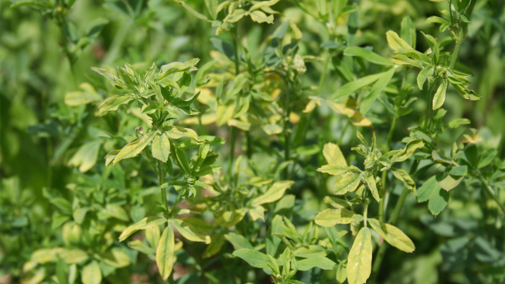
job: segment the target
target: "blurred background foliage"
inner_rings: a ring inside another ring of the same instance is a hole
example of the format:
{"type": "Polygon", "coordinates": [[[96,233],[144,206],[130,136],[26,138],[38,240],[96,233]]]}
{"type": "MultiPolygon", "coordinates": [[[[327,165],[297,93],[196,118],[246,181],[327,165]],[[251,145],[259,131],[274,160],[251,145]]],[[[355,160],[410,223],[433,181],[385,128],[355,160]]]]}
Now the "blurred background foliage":
{"type": "MultiPolygon", "coordinates": [[[[99,103],[110,88],[91,70],[92,66],[122,66],[126,62],[138,66],[159,65],[198,57],[203,64],[213,59],[211,51],[216,49],[210,41],[216,30],[207,23],[191,16],[176,2],[161,0],[77,0],[66,16],[71,28],[63,30],[56,20],[25,6],[11,8],[11,1],[0,1],[0,283],[17,283],[23,266],[36,249],[61,244],[63,239],[51,229],[55,209],[43,194],[43,188],[51,188],[63,196],[70,197],[69,184],[78,184],[100,176],[104,169],[104,156],[114,146],[97,135],[101,130],[117,132],[119,128],[130,129],[147,124],[141,113],[133,111],[127,115],[99,118],[94,116],[95,104],[72,105],[67,94],[78,91],[87,93],[99,103]],[[71,159],[81,145],[99,140],[100,149],[91,168],[71,159]],[[88,42],[71,56],[66,55],[65,46],[75,48],[86,35],[88,42]],[[94,35],[92,29],[98,23],[102,31],[94,35]]],[[[391,249],[385,257],[380,283],[504,283],[505,271],[505,230],[500,216],[480,209],[480,203],[485,202],[469,183],[454,191],[447,209],[434,219],[424,205],[408,198],[399,226],[416,242],[417,252],[408,255],[391,249]],[[489,234],[495,235],[494,244],[482,240],[489,234]]],[[[482,0],[477,3],[469,30],[469,39],[463,43],[459,59],[472,75],[473,88],[483,97],[477,102],[462,101],[453,90],[449,93],[445,105],[449,119],[467,117],[483,138],[482,146],[498,148],[498,159],[505,159],[502,137],[505,132],[505,79],[505,0],[482,0]]],[[[292,213],[300,226],[304,225],[325,206],[322,200],[333,180],[314,171],[324,161],[320,151],[325,142],[341,140],[341,148],[350,161],[358,158],[349,149],[356,144],[355,131],[343,132],[347,119],[322,106],[308,131],[304,149],[300,150],[306,173],[297,174],[298,183],[293,192],[297,197],[292,213]]],[[[445,3],[420,0],[355,0],[348,3],[358,6],[359,13],[353,45],[373,47],[373,51],[387,58],[392,54],[384,34],[389,30],[399,30],[401,21],[406,15],[411,17],[417,29],[439,38],[444,36],[434,24],[427,24],[425,19],[438,13],[445,3]]],[[[300,55],[316,56],[318,60],[307,61],[307,71],[303,78],[302,86],[317,86],[323,66],[321,58],[325,51],[321,44],[331,39],[322,23],[305,14],[290,0],[277,3],[275,9],[282,12],[272,25],[247,23],[240,26],[238,32],[253,54],[258,44],[268,38],[280,23],[287,20],[296,23],[303,35],[299,45],[300,55]]],[[[233,274],[233,267],[225,263],[209,263],[205,269],[208,275],[200,280],[189,280],[194,262],[190,252],[182,257],[178,283],[214,283],[225,272],[233,274]]],[[[121,181],[132,192],[140,192],[155,184],[153,176],[142,176],[142,165],[126,161],[130,171],[114,170],[113,177],[122,176],[121,181]]],[[[130,283],[150,283],[158,281],[147,264],[137,261],[127,272],[130,283]]],[[[364,132],[377,132],[379,143],[386,143],[389,127],[389,118],[371,113],[368,118],[374,126],[364,132]]],[[[344,83],[336,74],[334,66],[330,66],[330,72],[320,92],[329,96],[344,83]]],[[[407,116],[398,121],[394,142],[408,135],[408,127],[416,123],[417,117],[407,116]]],[[[209,125],[202,131],[228,139],[228,130],[209,125]]],[[[337,35],[347,35],[352,26],[343,21],[335,27],[337,35]]],[[[188,4],[204,14],[204,0],[187,0],[188,4]]],[[[272,155],[258,153],[253,157],[260,163],[267,164],[272,155]]],[[[155,198],[145,193],[144,212],[153,206],[155,198]]],[[[327,283],[322,280],[313,280],[308,272],[300,279],[306,283],[327,283]]],[[[440,138],[450,146],[456,135],[447,133],[440,138]]],[[[266,137],[259,147],[267,148],[277,143],[266,137]]],[[[417,100],[413,108],[424,110],[427,100],[417,100]]],[[[429,47],[425,41],[419,39],[417,49],[423,51],[429,47]]],[[[316,1],[304,0],[307,6],[316,8],[316,1]]],[[[107,283],[128,283],[121,280],[109,278],[107,283]]],[[[316,95],[316,91],[306,90],[303,97],[316,95]]],[[[228,149],[226,144],[220,151],[225,157],[228,149]]],[[[408,80],[414,82],[417,74],[411,73],[408,80]]],[[[223,34],[219,37],[229,41],[229,35],[223,34]]],[[[245,139],[240,138],[240,145],[245,145],[245,139]]],[[[135,195],[122,190],[120,194],[135,195]]]]}

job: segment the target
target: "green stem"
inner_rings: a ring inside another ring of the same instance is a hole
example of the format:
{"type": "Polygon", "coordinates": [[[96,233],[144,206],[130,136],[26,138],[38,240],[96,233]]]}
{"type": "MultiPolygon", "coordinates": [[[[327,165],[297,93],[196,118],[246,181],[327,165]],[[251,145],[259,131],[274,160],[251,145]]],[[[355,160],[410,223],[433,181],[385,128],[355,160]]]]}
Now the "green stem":
{"type": "Polygon", "coordinates": [[[182,192],[180,193],[179,193],[174,203],[174,204],[171,209],[170,212],[169,216],[172,217],[179,202],[183,194],[182,192]]]}
{"type": "Polygon", "coordinates": [[[252,155],[252,138],[250,134],[250,131],[247,131],[246,134],[247,150],[247,157],[250,159],[252,155]]]}
{"type": "Polygon", "coordinates": [[[453,69],[458,59],[458,57],[460,50],[461,46],[461,42],[457,39],[457,41],[452,55],[450,64],[449,68],[452,69],[453,69]]]}
{"type": "Polygon", "coordinates": [[[428,130],[431,118],[430,114],[431,114],[433,96],[432,87],[435,84],[428,82],[428,86],[429,98],[426,109],[425,118],[423,125],[425,130],[428,130]]]}
{"type": "MultiPolygon", "coordinates": [[[[376,283],[375,281],[377,277],[387,248],[387,244],[383,241],[383,242],[380,246],[373,266],[372,273],[370,280],[371,283],[376,283]]],[[[396,221],[403,206],[405,200],[409,192],[408,188],[404,188],[397,203],[396,204],[393,214],[390,219],[389,224],[393,224],[397,222],[396,221]]]]}
{"type": "MultiPolygon", "coordinates": [[[[385,196],[381,198],[380,202],[379,203],[379,212],[378,216],[380,221],[383,222],[387,204],[385,203],[388,193],[386,190],[387,174],[387,170],[386,170],[382,172],[382,185],[383,189],[385,192],[385,196]]],[[[389,133],[386,147],[386,151],[387,153],[390,149],[395,128],[397,120],[398,117],[395,115],[392,122],[389,133]]]]}
{"type": "Polygon", "coordinates": [[[503,213],[505,213],[505,208],[496,195],[493,189],[481,175],[479,175],[479,179],[488,193],[493,199],[497,204],[503,213]]]}
{"type": "Polygon", "coordinates": [[[230,140],[231,140],[230,150],[229,157],[229,162],[228,173],[231,181],[232,179],[232,175],[234,158],[235,146],[235,142],[237,134],[237,128],[230,126],[231,136],[230,140]]]}
{"type": "Polygon", "coordinates": [[[235,75],[239,75],[240,71],[239,68],[240,64],[239,59],[239,51],[238,53],[239,46],[238,29],[238,25],[237,23],[231,32],[231,33],[233,40],[234,53],[235,71],[235,75]]]}
{"type": "Polygon", "coordinates": [[[342,146],[341,145],[342,140],[345,135],[345,133],[350,124],[350,119],[348,119],[345,125],[343,130],[342,131],[341,135],[338,140],[337,143],[338,146],[342,146]]]}
{"type": "Polygon", "coordinates": [[[163,187],[164,179],[164,171],[163,167],[162,162],[158,160],[158,176],[159,184],[161,191],[162,201],[164,206],[169,207],[166,205],[167,201],[167,192],[166,187],[163,187]]]}
{"type": "MultiPolygon", "coordinates": [[[[383,242],[380,246],[379,250],[375,259],[374,264],[372,270],[372,275],[370,279],[370,283],[376,283],[375,281],[378,275],[380,268],[382,262],[387,248],[387,243],[383,242]]],[[[409,190],[404,187],[402,192],[396,204],[392,215],[388,223],[392,225],[395,225],[405,201],[406,197],[408,196],[409,190]]],[[[412,175],[417,169],[420,160],[415,160],[412,166],[410,171],[412,175]]]]}
{"type": "Polygon", "coordinates": [[[368,209],[368,205],[369,205],[367,201],[366,203],[364,203],[363,213],[364,221],[364,226],[367,227],[367,221],[368,209]]]}
{"type": "MultiPolygon", "coordinates": [[[[284,145],[284,160],[289,162],[290,158],[290,143],[289,122],[290,107],[289,109],[290,99],[289,97],[291,93],[290,83],[288,81],[288,88],[284,95],[284,112],[283,123],[284,145]]],[[[283,173],[284,179],[287,179],[289,174],[288,168],[287,166],[283,173]]]]}

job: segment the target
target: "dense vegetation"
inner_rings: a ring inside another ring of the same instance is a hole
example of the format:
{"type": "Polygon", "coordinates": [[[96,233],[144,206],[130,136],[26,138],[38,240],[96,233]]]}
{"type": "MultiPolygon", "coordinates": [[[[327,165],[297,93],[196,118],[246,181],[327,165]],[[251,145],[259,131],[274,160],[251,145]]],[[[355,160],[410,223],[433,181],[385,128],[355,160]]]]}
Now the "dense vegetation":
{"type": "Polygon", "coordinates": [[[505,79],[505,0],[278,0],[260,1],[238,0],[19,0],[0,1],[0,283],[96,284],[101,283],[350,283],[505,283],[505,153],[501,138],[505,131],[505,79]]]}

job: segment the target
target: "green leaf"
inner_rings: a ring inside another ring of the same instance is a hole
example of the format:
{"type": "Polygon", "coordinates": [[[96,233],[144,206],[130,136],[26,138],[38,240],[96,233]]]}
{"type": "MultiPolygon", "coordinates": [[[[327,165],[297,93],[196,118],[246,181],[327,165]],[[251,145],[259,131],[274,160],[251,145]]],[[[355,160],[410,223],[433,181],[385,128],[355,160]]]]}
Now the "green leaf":
{"type": "Polygon", "coordinates": [[[117,96],[113,96],[106,99],[98,106],[98,110],[97,114],[98,116],[102,116],[106,114],[107,112],[112,111],[116,111],[121,105],[130,103],[133,99],[134,98],[130,95],[115,95],[117,96]]]}
{"type": "Polygon", "coordinates": [[[338,176],[345,173],[349,171],[349,168],[347,167],[335,164],[330,164],[332,165],[325,165],[317,169],[317,171],[328,174],[338,176]]]}
{"type": "Polygon", "coordinates": [[[401,38],[405,40],[411,47],[415,48],[416,44],[416,29],[410,17],[406,16],[407,17],[404,17],[401,23],[401,38]]]}
{"type": "Polygon", "coordinates": [[[203,258],[208,258],[218,253],[221,249],[225,242],[224,234],[227,232],[221,232],[212,236],[211,241],[211,242],[207,247],[205,250],[202,255],[203,258]]]}
{"type": "Polygon", "coordinates": [[[261,268],[268,269],[267,263],[271,263],[271,262],[267,255],[264,254],[253,249],[252,249],[242,248],[244,249],[239,249],[234,251],[233,254],[235,257],[239,257],[245,261],[250,265],[257,268],[261,268]]]}
{"type": "Polygon", "coordinates": [[[380,202],[380,199],[376,184],[375,178],[374,176],[370,174],[364,178],[368,188],[369,188],[372,194],[372,195],[377,202],[380,202]]]}
{"type": "Polygon", "coordinates": [[[102,280],[102,273],[99,265],[97,261],[92,261],[84,267],[82,271],[81,278],[83,284],[100,284],[102,280]]]}
{"type": "Polygon", "coordinates": [[[89,207],[84,207],[76,209],[73,213],[73,219],[74,219],[76,223],[81,224],[83,221],[87,212],[92,208],[89,207]]]}
{"type": "Polygon", "coordinates": [[[174,227],[182,236],[188,240],[195,242],[203,242],[207,244],[209,244],[211,240],[209,236],[202,235],[198,233],[193,229],[191,227],[188,223],[181,221],[183,220],[174,219],[172,223],[174,227]]]}
{"type": "Polygon", "coordinates": [[[252,205],[254,207],[262,204],[269,203],[279,200],[279,199],[285,194],[283,193],[295,183],[292,181],[279,181],[281,182],[276,182],[263,194],[259,196],[255,199],[253,200],[252,205]]]}
{"type": "Polygon", "coordinates": [[[101,261],[102,261],[108,265],[109,265],[116,268],[121,268],[130,265],[130,259],[128,255],[123,250],[118,247],[114,247],[105,253],[100,255],[101,261]]]}
{"type": "Polygon", "coordinates": [[[394,74],[396,68],[392,68],[386,72],[382,73],[383,75],[376,82],[373,86],[370,92],[362,101],[360,105],[360,110],[361,114],[366,114],[369,110],[379,95],[384,90],[391,80],[394,74]]]}
{"type": "Polygon", "coordinates": [[[172,271],[175,259],[174,251],[175,242],[174,233],[172,228],[169,224],[163,232],[158,246],[156,252],[156,261],[161,277],[166,281],[170,275],[172,271]]]}
{"type": "Polygon", "coordinates": [[[437,215],[447,206],[449,198],[449,193],[446,191],[441,189],[438,185],[437,176],[433,176],[425,182],[419,189],[417,198],[418,202],[424,202],[429,200],[428,208],[433,215],[437,215]]]}
{"type": "Polygon", "coordinates": [[[440,190],[440,188],[437,184],[437,181],[436,176],[433,176],[425,182],[423,184],[418,190],[417,199],[418,202],[423,202],[427,201],[433,196],[434,196],[435,192],[440,190]]]}
{"type": "Polygon", "coordinates": [[[423,86],[426,81],[427,77],[433,75],[434,70],[433,66],[426,66],[428,67],[424,67],[419,73],[417,77],[417,84],[419,89],[422,90],[423,90],[423,86]]]}
{"type": "Polygon", "coordinates": [[[396,32],[392,31],[388,31],[386,34],[387,40],[391,48],[396,51],[402,49],[411,50],[413,49],[407,42],[400,38],[396,32]]]}
{"type": "Polygon", "coordinates": [[[330,205],[337,209],[348,207],[350,207],[350,205],[351,203],[343,199],[331,196],[325,196],[323,200],[324,200],[325,203],[330,205]]]}
{"type": "Polygon", "coordinates": [[[86,36],[92,41],[99,35],[105,25],[108,24],[109,21],[107,19],[101,18],[97,18],[88,24],[88,27],[86,32],[86,36]]]}
{"type": "Polygon", "coordinates": [[[434,58],[434,62],[435,64],[439,62],[439,58],[440,50],[438,43],[434,37],[423,32],[421,32],[427,41],[430,46],[434,58]]]}
{"type": "Polygon", "coordinates": [[[321,226],[326,227],[331,227],[337,224],[344,224],[357,223],[363,220],[363,217],[349,210],[342,208],[338,209],[327,209],[317,214],[315,218],[315,223],[321,226]]]}
{"type": "Polygon", "coordinates": [[[439,86],[434,96],[433,101],[433,110],[435,110],[439,108],[444,104],[446,95],[447,86],[447,82],[445,79],[439,86]]]}
{"type": "Polygon", "coordinates": [[[346,172],[336,178],[336,182],[334,188],[334,193],[337,195],[342,195],[348,192],[353,192],[359,186],[361,179],[361,174],[352,172],[346,172]]]}
{"type": "Polygon", "coordinates": [[[347,167],[347,163],[338,145],[337,145],[333,143],[327,143],[326,145],[325,143],[323,150],[323,154],[325,158],[329,165],[337,165],[347,167]]]}
{"type": "Polygon", "coordinates": [[[179,4],[190,13],[197,18],[202,20],[209,21],[207,17],[200,13],[196,11],[191,7],[184,2],[183,1],[173,0],[179,4]]]}
{"type": "Polygon", "coordinates": [[[89,255],[84,251],[80,249],[68,249],[70,250],[66,250],[61,253],[60,252],[60,256],[64,261],[65,263],[70,264],[77,264],[85,261],[89,259],[89,255]]]}
{"type": "Polygon", "coordinates": [[[272,24],[274,19],[273,15],[267,15],[261,11],[254,11],[250,13],[250,16],[253,21],[259,23],[267,23],[272,24]]]}
{"type": "Polygon", "coordinates": [[[363,227],[359,232],[355,239],[348,256],[347,273],[347,277],[349,284],[365,284],[371,273],[372,255],[372,242],[370,230],[366,227],[363,227]]]}
{"type": "Polygon", "coordinates": [[[120,161],[124,159],[131,158],[136,156],[153,140],[156,135],[156,132],[151,132],[147,134],[140,136],[141,137],[135,139],[123,147],[120,151],[115,157],[113,163],[113,164],[117,164],[120,161]]]}
{"type": "Polygon", "coordinates": [[[326,250],[326,249],[321,246],[317,245],[309,245],[307,246],[303,246],[299,248],[296,249],[293,253],[294,256],[304,258],[308,258],[318,256],[324,257],[327,255],[326,250]]]}
{"type": "Polygon", "coordinates": [[[165,132],[164,132],[169,138],[174,139],[179,139],[185,137],[186,137],[190,138],[194,140],[198,140],[198,136],[196,132],[190,128],[186,128],[178,126],[172,126],[165,132]]]}
{"type": "Polygon", "coordinates": [[[368,221],[372,228],[381,236],[391,245],[405,252],[410,253],[415,250],[415,246],[409,237],[402,231],[396,227],[392,225],[384,223],[372,218],[369,218],[368,221]]]}
{"type": "Polygon", "coordinates": [[[449,191],[459,185],[460,183],[464,178],[464,176],[459,177],[455,178],[453,176],[449,175],[447,175],[443,180],[438,183],[438,186],[447,191],[449,191]]]}
{"type": "Polygon", "coordinates": [[[360,89],[373,83],[383,76],[385,74],[383,73],[377,73],[379,74],[370,75],[348,83],[338,89],[336,93],[333,97],[335,99],[342,99],[349,96],[350,95],[360,89]]]}
{"type": "Polygon", "coordinates": [[[465,118],[457,118],[459,119],[455,119],[448,123],[448,127],[451,128],[456,128],[462,125],[466,125],[470,124],[470,120],[465,118]]]}
{"type": "Polygon", "coordinates": [[[394,176],[403,183],[403,184],[407,189],[411,190],[414,195],[417,195],[416,189],[416,185],[412,178],[410,176],[405,170],[401,169],[393,168],[392,166],[391,170],[394,176]]]}
{"type": "Polygon", "coordinates": [[[198,69],[194,66],[196,66],[200,60],[201,59],[195,58],[194,58],[184,62],[174,62],[164,65],[160,67],[160,73],[156,76],[156,80],[160,80],[169,75],[174,73],[181,72],[188,72],[195,71],[198,69]]]}
{"type": "Polygon", "coordinates": [[[479,157],[477,168],[482,168],[490,164],[494,159],[497,155],[497,149],[493,148],[489,148],[485,150],[484,150],[479,157]]]}
{"type": "Polygon", "coordinates": [[[341,263],[337,265],[336,279],[339,284],[344,283],[347,278],[346,266],[342,263],[341,263]]]}
{"type": "Polygon", "coordinates": [[[130,220],[127,213],[126,212],[121,206],[111,204],[107,204],[105,209],[104,212],[105,214],[115,218],[126,222],[130,220]]]}
{"type": "Polygon", "coordinates": [[[363,48],[352,46],[354,47],[349,47],[344,50],[344,55],[347,56],[354,56],[362,58],[372,63],[380,65],[391,66],[393,65],[393,63],[387,59],[373,52],[363,48]]]}
{"type": "Polygon", "coordinates": [[[161,135],[155,135],[157,136],[153,139],[152,148],[152,154],[153,158],[157,159],[165,163],[167,162],[170,152],[170,142],[166,133],[162,133],[161,135]]]}
{"type": "Polygon", "coordinates": [[[262,206],[257,206],[253,208],[252,207],[249,211],[249,215],[250,214],[252,219],[255,221],[259,219],[261,219],[264,221],[265,221],[264,216],[265,208],[262,206]]]}
{"type": "Polygon", "coordinates": [[[241,235],[234,233],[229,233],[223,236],[233,245],[233,246],[235,250],[246,248],[244,249],[253,249],[253,247],[249,241],[244,237],[241,235]]]}
{"type": "Polygon", "coordinates": [[[223,22],[234,23],[238,22],[240,19],[249,14],[249,12],[242,9],[237,9],[233,11],[233,13],[227,15],[223,20],[223,22]]]}
{"type": "Polygon", "coordinates": [[[88,83],[81,83],[78,87],[84,91],[78,91],[70,92],[66,94],[64,100],[65,100],[65,104],[69,106],[78,106],[86,104],[93,102],[98,102],[102,100],[102,98],[95,90],[93,86],[88,83]]]}
{"type": "Polygon", "coordinates": [[[175,148],[176,157],[179,165],[183,171],[187,174],[191,174],[191,169],[187,160],[186,156],[182,150],[178,148],[175,148]]]}
{"type": "Polygon", "coordinates": [[[467,173],[468,167],[466,166],[453,166],[449,172],[449,175],[456,176],[465,176],[467,173]]]}
{"type": "Polygon", "coordinates": [[[406,144],[404,148],[397,150],[391,151],[387,153],[387,157],[391,157],[390,159],[392,163],[401,162],[402,162],[408,159],[416,150],[421,148],[424,147],[424,142],[420,139],[415,139],[410,141],[406,144]]]}
{"type": "Polygon", "coordinates": [[[139,230],[142,230],[152,226],[158,226],[168,221],[166,219],[162,217],[153,216],[151,217],[147,217],[132,225],[128,227],[123,231],[119,237],[119,241],[121,242],[139,230]]]}
{"type": "MultiPolygon", "coordinates": [[[[143,242],[139,240],[133,240],[135,241],[128,242],[128,246],[131,248],[141,252],[145,254],[147,254],[151,256],[155,256],[156,250],[148,246],[143,242]]],[[[157,245],[156,246],[157,248],[157,245]]]]}
{"type": "Polygon", "coordinates": [[[70,166],[74,166],[79,167],[79,171],[86,172],[92,168],[96,163],[98,156],[101,144],[101,140],[96,140],[83,144],[73,156],[68,163],[70,166]]]}
{"type": "Polygon", "coordinates": [[[433,195],[431,197],[428,204],[428,208],[432,214],[436,216],[445,209],[445,208],[448,204],[449,198],[449,192],[441,189],[439,187],[439,190],[435,191],[433,195]]]}
{"type": "Polygon", "coordinates": [[[316,267],[320,268],[324,270],[331,270],[335,267],[336,263],[329,259],[323,256],[314,256],[301,260],[296,260],[297,269],[301,271],[306,271],[311,270],[311,269],[316,267]]]}

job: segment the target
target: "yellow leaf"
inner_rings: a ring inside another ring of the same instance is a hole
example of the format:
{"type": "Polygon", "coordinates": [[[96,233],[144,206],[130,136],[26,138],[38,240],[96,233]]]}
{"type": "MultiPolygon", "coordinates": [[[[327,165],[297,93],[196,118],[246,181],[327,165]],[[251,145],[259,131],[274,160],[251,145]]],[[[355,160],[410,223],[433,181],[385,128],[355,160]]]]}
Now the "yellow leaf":
{"type": "Polygon", "coordinates": [[[323,150],[323,154],[325,158],[329,165],[332,165],[347,166],[347,163],[338,145],[337,145],[333,143],[327,143],[326,145],[325,143],[323,150]]]}
{"type": "Polygon", "coordinates": [[[92,261],[87,265],[83,268],[81,276],[82,283],[85,284],[100,284],[102,280],[102,275],[101,270],[99,265],[96,261],[92,261]]]}
{"type": "Polygon", "coordinates": [[[338,209],[327,209],[323,211],[316,215],[315,219],[315,223],[321,226],[326,227],[331,227],[337,224],[344,224],[357,223],[363,220],[363,217],[349,210],[342,208],[338,209]]]}
{"type": "Polygon", "coordinates": [[[254,207],[262,204],[269,203],[276,201],[281,198],[284,194],[285,190],[286,190],[295,182],[291,181],[282,181],[278,182],[275,182],[266,192],[255,199],[253,200],[252,205],[254,207]]]}
{"type": "Polygon", "coordinates": [[[368,221],[372,228],[381,236],[391,245],[403,251],[410,253],[415,250],[415,246],[409,237],[399,229],[392,225],[384,223],[372,218],[369,218],[368,221]]]}
{"type": "Polygon", "coordinates": [[[371,273],[372,255],[372,243],[370,230],[366,227],[361,229],[356,237],[349,253],[348,260],[347,268],[346,268],[348,283],[351,284],[365,284],[371,273]]]}
{"type": "Polygon", "coordinates": [[[172,228],[169,224],[165,229],[161,237],[156,253],[156,261],[161,277],[165,280],[167,280],[171,273],[173,268],[174,260],[174,252],[175,252],[174,248],[175,244],[174,233],[172,228]]]}

